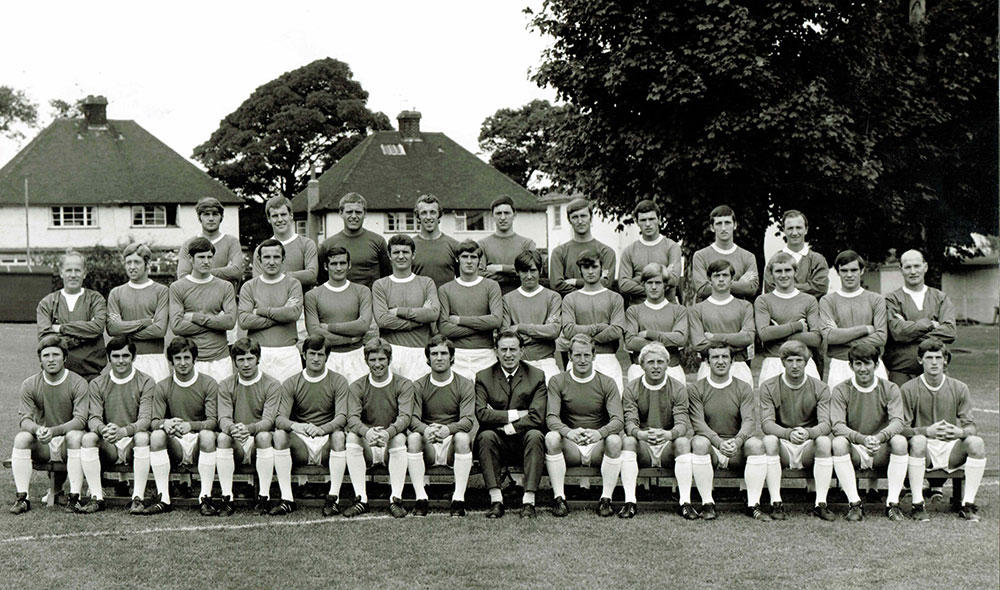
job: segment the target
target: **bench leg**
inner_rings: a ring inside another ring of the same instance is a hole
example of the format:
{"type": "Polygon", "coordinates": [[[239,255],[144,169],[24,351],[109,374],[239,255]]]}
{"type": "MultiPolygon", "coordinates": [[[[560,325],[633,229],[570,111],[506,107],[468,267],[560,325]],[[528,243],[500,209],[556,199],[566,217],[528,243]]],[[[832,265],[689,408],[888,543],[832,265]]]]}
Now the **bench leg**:
{"type": "Polygon", "coordinates": [[[961,507],[964,494],[964,479],[960,478],[955,478],[950,481],[952,481],[953,489],[951,499],[951,506],[953,510],[958,511],[961,507]]]}
{"type": "Polygon", "coordinates": [[[53,471],[48,472],[49,482],[49,487],[47,495],[47,501],[46,503],[49,508],[55,505],[56,485],[56,473],[53,471]]]}

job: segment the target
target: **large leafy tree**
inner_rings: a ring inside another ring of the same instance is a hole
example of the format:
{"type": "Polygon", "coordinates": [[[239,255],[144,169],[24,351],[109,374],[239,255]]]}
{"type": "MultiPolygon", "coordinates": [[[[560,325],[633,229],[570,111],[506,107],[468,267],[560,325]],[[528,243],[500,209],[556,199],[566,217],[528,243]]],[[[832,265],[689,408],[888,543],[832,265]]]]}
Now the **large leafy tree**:
{"type": "Polygon", "coordinates": [[[38,113],[36,104],[22,91],[6,86],[0,86],[0,135],[14,140],[23,139],[24,135],[22,128],[36,126],[38,113]]]}
{"type": "Polygon", "coordinates": [[[543,180],[539,176],[551,175],[549,151],[553,145],[552,133],[567,108],[562,106],[554,106],[546,100],[534,100],[517,109],[501,108],[483,122],[478,140],[480,149],[490,156],[489,163],[525,188],[534,182],[543,180]]]}

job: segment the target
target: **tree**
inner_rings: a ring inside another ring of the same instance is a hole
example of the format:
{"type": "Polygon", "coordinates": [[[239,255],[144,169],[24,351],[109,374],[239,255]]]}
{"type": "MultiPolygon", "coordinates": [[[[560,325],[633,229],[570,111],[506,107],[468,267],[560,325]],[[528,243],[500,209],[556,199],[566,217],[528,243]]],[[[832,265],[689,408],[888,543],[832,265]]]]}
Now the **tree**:
{"type": "Polygon", "coordinates": [[[34,127],[37,123],[37,105],[31,101],[23,91],[16,90],[8,86],[0,86],[0,135],[17,141],[24,138],[22,127],[34,127]]]}
{"type": "Polygon", "coordinates": [[[79,118],[84,116],[82,106],[85,99],[83,98],[74,101],[67,101],[60,99],[50,99],[49,104],[53,118],[79,118]]]}
{"type": "Polygon", "coordinates": [[[478,140],[480,149],[490,155],[489,163],[526,189],[541,175],[551,175],[548,165],[551,160],[548,153],[553,144],[551,134],[565,112],[565,107],[551,105],[547,100],[535,100],[517,109],[503,108],[484,120],[478,140]]]}

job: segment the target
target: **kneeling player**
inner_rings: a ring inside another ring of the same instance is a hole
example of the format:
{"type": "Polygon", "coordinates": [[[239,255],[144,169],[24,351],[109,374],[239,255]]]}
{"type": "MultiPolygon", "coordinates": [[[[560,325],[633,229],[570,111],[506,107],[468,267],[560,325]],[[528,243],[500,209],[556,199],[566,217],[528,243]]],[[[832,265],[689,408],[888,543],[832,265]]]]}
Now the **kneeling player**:
{"type": "Polygon", "coordinates": [[[600,516],[609,517],[615,514],[610,501],[622,467],[622,440],[620,435],[624,422],[621,398],[615,380],[594,369],[595,347],[593,340],[585,334],[576,334],[570,340],[569,353],[571,369],[554,377],[549,383],[546,423],[549,431],[545,436],[546,466],[554,496],[552,516],[562,517],[569,513],[565,498],[564,482],[567,465],[590,466],[595,457],[602,456],[601,471],[603,489],[597,510],[600,516]]]}
{"type": "Polygon", "coordinates": [[[287,380],[283,386],[273,439],[274,449],[274,465],[282,497],[282,503],[272,509],[272,514],[284,514],[283,503],[294,507],[291,482],[292,465],[322,465],[323,460],[328,457],[331,487],[322,511],[324,517],[341,513],[338,503],[346,465],[344,426],[347,420],[348,398],[348,384],[342,376],[328,368],[330,346],[322,335],[315,334],[306,338],[302,345],[305,369],[287,380]]]}
{"type": "Polygon", "coordinates": [[[389,342],[380,338],[373,338],[364,345],[364,353],[370,373],[351,384],[348,400],[347,443],[347,465],[357,497],[356,503],[345,512],[344,516],[353,516],[365,513],[369,511],[366,487],[366,473],[368,465],[387,464],[391,491],[389,511],[394,518],[403,518],[407,513],[401,501],[407,471],[406,431],[410,423],[413,405],[413,383],[389,370],[392,357],[392,348],[389,342]]]}
{"type": "Polygon", "coordinates": [[[766,476],[767,468],[763,442],[754,436],[754,397],[750,386],[730,373],[732,362],[731,349],[727,344],[715,341],[708,344],[705,352],[710,374],[688,387],[691,422],[696,435],[692,440],[692,476],[703,502],[701,518],[707,520],[716,519],[714,500],[712,496],[714,475],[713,464],[723,468],[738,467],[745,462],[744,475],[748,498],[747,514],[756,520],[771,521],[770,516],[761,509],[759,502],[766,476]]]}
{"type": "Polygon", "coordinates": [[[928,520],[923,499],[923,480],[926,466],[951,472],[963,467],[965,472],[964,493],[959,516],[970,521],[979,521],[975,497],[982,479],[986,463],[984,442],[976,433],[969,388],[966,384],[946,375],[945,370],[950,360],[950,351],[941,340],[931,337],[921,342],[916,351],[924,373],[901,387],[904,410],[904,424],[903,435],[909,437],[909,464],[908,471],[913,503],[912,518],[923,521],[928,520]]]}
{"type": "Polygon", "coordinates": [[[907,441],[901,434],[903,427],[903,406],[900,390],[893,382],[875,376],[880,354],[874,346],[866,343],[859,343],[852,346],[848,354],[853,377],[837,385],[832,391],[830,415],[833,435],[833,462],[837,478],[850,503],[846,521],[859,521],[863,519],[863,505],[857,490],[855,467],[866,469],[888,465],[887,471],[888,489],[886,516],[894,522],[906,519],[897,503],[908,471],[907,441]]]}
{"type": "Polygon", "coordinates": [[[126,464],[130,458],[133,462],[134,482],[133,498],[129,510],[130,514],[141,514],[144,508],[143,499],[149,472],[149,431],[152,397],[155,384],[151,377],[133,368],[137,345],[125,336],[116,336],[107,343],[106,350],[111,371],[94,379],[89,385],[89,431],[82,438],[81,465],[93,498],[79,512],[90,513],[101,511],[105,508],[101,479],[102,459],[110,464],[126,464]]]}
{"type": "Polygon", "coordinates": [[[644,373],[641,377],[630,382],[623,394],[623,405],[626,435],[623,440],[621,476],[626,503],[619,512],[620,518],[633,518],[636,510],[636,485],[639,467],[661,467],[673,460],[679,493],[681,515],[688,520],[698,519],[698,514],[690,504],[692,458],[688,434],[692,431],[688,414],[688,399],[684,384],[668,375],[669,353],[661,342],[651,342],[642,347],[638,359],[644,373]]]}
{"type": "Polygon", "coordinates": [[[784,372],[762,383],[760,390],[760,412],[767,463],[767,486],[771,501],[771,517],[776,520],[786,520],[780,493],[782,467],[797,469],[813,467],[816,492],[814,515],[828,521],[836,519],[826,504],[833,468],[829,415],[830,395],[828,387],[817,378],[808,375],[808,366],[811,361],[809,349],[802,341],[788,340],[778,350],[784,372]]]}

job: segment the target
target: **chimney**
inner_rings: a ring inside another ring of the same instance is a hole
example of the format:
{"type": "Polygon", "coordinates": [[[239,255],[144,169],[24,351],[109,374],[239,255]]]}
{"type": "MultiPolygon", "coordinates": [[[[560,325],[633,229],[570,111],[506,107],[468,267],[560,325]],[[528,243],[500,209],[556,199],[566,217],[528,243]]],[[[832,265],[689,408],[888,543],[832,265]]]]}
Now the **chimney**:
{"type": "Polygon", "coordinates": [[[107,113],[106,113],[108,101],[103,95],[94,96],[89,94],[83,102],[82,109],[85,117],[87,121],[88,127],[103,127],[107,125],[107,113]]]}
{"type": "Polygon", "coordinates": [[[402,140],[407,141],[421,141],[420,132],[420,125],[421,113],[415,110],[404,110],[397,115],[398,129],[402,140]]]}

